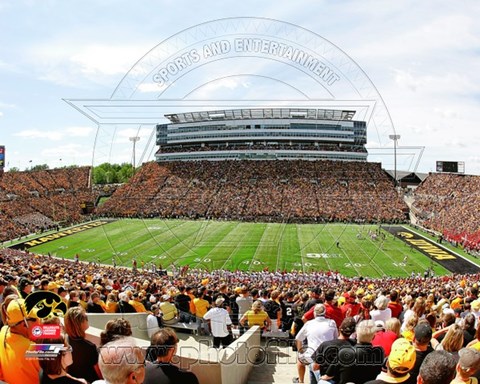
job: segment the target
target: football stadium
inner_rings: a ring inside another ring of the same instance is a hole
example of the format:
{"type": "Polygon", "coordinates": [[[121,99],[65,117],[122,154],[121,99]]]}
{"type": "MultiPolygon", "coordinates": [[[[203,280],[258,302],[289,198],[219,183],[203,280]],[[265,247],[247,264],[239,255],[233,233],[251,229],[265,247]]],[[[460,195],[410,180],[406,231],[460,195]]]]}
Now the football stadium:
{"type": "MultiPolygon", "coordinates": [[[[255,106],[244,103],[200,103],[169,100],[166,106],[140,100],[146,114],[138,118],[154,119],[154,157],[148,161],[135,162],[135,144],[140,137],[130,137],[134,147],[133,161],[123,182],[96,182],[94,165],[4,171],[6,148],[0,145],[0,294],[2,330],[0,334],[0,379],[8,383],[39,383],[39,375],[52,383],[68,375],[88,383],[143,383],[158,382],[240,384],[307,382],[362,383],[388,376],[391,382],[410,382],[427,369],[415,364],[415,351],[440,356],[452,380],[456,367],[464,379],[474,375],[480,363],[480,299],[477,292],[480,278],[480,177],[464,173],[461,163],[440,162],[437,171],[423,174],[395,169],[385,169],[380,162],[369,161],[368,134],[375,124],[372,109],[381,110],[383,103],[337,102],[273,102],[255,106]],[[14,357],[13,350],[22,336],[22,353],[14,357]]],[[[162,87],[188,67],[237,47],[251,55],[258,40],[258,52],[297,63],[304,72],[331,87],[341,83],[341,74],[299,49],[263,37],[254,40],[243,39],[214,41],[180,56],[149,72],[162,87]]],[[[102,105],[82,105],[102,115],[111,103],[119,115],[132,107],[113,97],[102,105]]],[[[430,369],[442,374],[439,363],[430,369]]],[[[124,79],[114,93],[129,82],[124,79]]]]}

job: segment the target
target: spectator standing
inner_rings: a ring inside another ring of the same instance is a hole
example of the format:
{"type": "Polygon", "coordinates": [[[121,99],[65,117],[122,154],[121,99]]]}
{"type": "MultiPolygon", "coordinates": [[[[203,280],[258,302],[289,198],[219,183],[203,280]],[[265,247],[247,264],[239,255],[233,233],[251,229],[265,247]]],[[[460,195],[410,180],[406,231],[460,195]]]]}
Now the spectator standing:
{"type": "Polygon", "coordinates": [[[432,351],[425,359],[421,365],[417,382],[419,384],[450,384],[455,375],[456,360],[451,354],[445,351],[432,351]]]}
{"type": "Polygon", "coordinates": [[[32,343],[29,338],[31,328],[39,323],[34,313],[27,313],[25,303],[23,299],[14,298],[11,301],[7,295],[5,302],[9,302],[6,311],[6,324],[0,329],[0,366],[3,373],[3,378],[7,383],[37,384],[39,380],[40,365],[37,359],[28,359],[24,356],[32,343]]]}
{"type": "Polygon", "coordinates": [[[390,308],[388,307],[389,303],[389,298],[383,295],[380,295],[374,302],[376,309],[371,311],[370,312],[371,319],[374,321],[380,320],[384,323],[393,316],[390,308]]]}
{"type": "Polygon", "coordinates": [[[414,366],[410,372],[410,377],[407,381],[407,384],[413,384],[417,383],[417,377],[419,373],[420,368],[424,360],[428,354],[434,351],[431,345],[432,333],[432,329],[428,323],[424,321],[422,321],[415,327],[414,332],[414,336],[413,345],[415,349],[416,358],[414,366]]]}
{"type": "Polygon", "coordinates": [[[409,374],[415,363],[416,356],[414,347],[406,339],[402,338],[395,341],[392,346],[390,354],[386,363],[387,371],[379,374],[375,380],[368,381],[364,384],[377,384],[400,383],[405,383],[410,378],[409,374]]]}
{"type": "Polygon", "coordinates": [[[320,380],[320,377],[326,373],[331,362],[329,354],[333,350],[337,355],[342,348],[348,348],[354,346],[356,342],[355,340],[351,338],[355,331],[356,323],[354,317],[347,317],[342,322],[339,328],[339,337],[330,341],[322,342],[312,357],[314,361],[313,367],[313,371],[317,380],[320,380]]]}
{"type": "Polygon", "coordinates": [[[252,308],[246,312],[240,320],[239,323],[242,327],[245,327],[245,323],[247,323],[249,328],[256,325],[263,329],[269,329],[271,325],[271,321],[267,313],[263,309],[262,301],[258,300],[252,303],[252,308]]]}
{"type": "Polygon", "coordinates": [[[267,312],[271,321],[271,331],[274,332],[278,331],[279,327],[281,323],[281,317],[282,313],[281,306],[278,300],[280,292],[276,290],[271,292],[270,297],[264,304],[265,311],[267,312]]]}
{"type": "Polygon", "coordinates": [[[403,311],[403,307],[398,301],[398,293],[396,290],[392,290],[390,294],[390,301],[388,304],[388,308],[390,308],[391,312],[391,316],[399,319],[401,314],[403,311]]]}
{"type": "Polygon", "coordinates": [[[211,309],[205,314],[204,319],[210,322],[210,329],[213,336],[213,345],[215,348],[219,348],[221,343],[222,347],[227,347],[232,341],[232,335],[230,329],[232,322],[230,317],[226,309],[222,308],[224,301],[223,297],[219,296],[215,302],[215,307],[211,309]]]}
{"type": "Polygon", "coordinates": [[[240,334],[243,334],[245,329],[241,324],[240,326],[240,320],[243,316],[251,307],[253,303],[253,300],[249,293],[249,289],[245,286],[241,287],[240,295],[236,298],[236,302],[238,306],[238,318],[239,324],[240,334]]]}
{"type": "Polygon", "coordinates": [[[338,331],[335,322],[331,319],[326,319],[325,317],[326,307],[322,304],[316,304],[314,308],[315,319],[307,322],[298,333],[295,338],[297,349],[300,353],[297,363],[298,378],[295,382],[303,383],[306,369],[306,366],[311,366],[310,371],[310,376],[311,382],[315,383],[316,379],[313,372],[313,355],[322,342],[333,340],[338,338],[338,331]],[[304,341],[306,341],[306,345],[304,345],[304,341]]]}
{"type": "Polygon", "coordinates": [[[455,379],[450,384],[478,384],[478,378],[472,377],[480,368],[480,352],[475,350],[471,348],[464,348],[459,351],[459,360],[456,367],[456,375],[455,379]]]}
{"type": "Polygon", "coordinates": [[[180,317],[179,322],[188,323],[191,321],[190,305],[191,299],[186,293],[186,289],[183,285],[179,287],[179,292],[175,297],[175,304],[179,312],[180,317]]]}
{"type": "Polygon", "coordinates": [[[361,383],[375,379],[381,371],[384,360],[384,350],[380,347],[374,347],[371,343],[375,334],[375,323],[371,320],[363,320],[356,327],[357,342],[352,352],[355,357],[354,362],[342,363],[335,365],[331,365],[324,376],[321,376],[323,380],[333,380],[337,384],[345,384],[350,382],[361,383]]]}

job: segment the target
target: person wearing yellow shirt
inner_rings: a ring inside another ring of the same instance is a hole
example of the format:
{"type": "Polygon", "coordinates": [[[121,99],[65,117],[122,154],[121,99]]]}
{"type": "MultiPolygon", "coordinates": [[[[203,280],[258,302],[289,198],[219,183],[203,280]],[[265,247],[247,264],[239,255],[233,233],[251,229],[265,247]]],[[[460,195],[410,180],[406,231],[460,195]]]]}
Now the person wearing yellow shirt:
{"type": "Polygon", "coordinates": [[[142,312],[148,312],[143,304],[141,300],[143,298],[141,298],[139,293],[135,292],[132,297],[132,298],[129,302],[130,305],[135,309],[137,313],[142,312]]]}
{"type": "Polygon", "coordinates": [[[246,312],[242,317],[239,322],[241,326],[245,326],[245,323],[248,323],[248,328],[257,325],[261,328],[265,328],[270,329],[271,325],[271,321],[267,313],[263,310],[263,306],[261,301],[257,300],[252,305],[252,309],[246,312]]]}
{"type": "Polygon", "coordinates": [[[13,299],[8,305],[6,310],[7,324],[0,329],[0,365],[2,368],[2,375],[1,379],[9,383],[38,384],[40,368],[38,360],[34,358],[28,358],[24,355],[32,343],[29,339],[30,331],[35,325],[39,325],[38,320],[35,315],[31,312],[27,315],[25,303],[23,299],[13,299]]]}
{"type": "Polygon", "coordinates": [[[108,313],[116,313],[118,308],[118,304],[115,297],[115,294],[110,293],[107,297],[106,308],[105,312],[108,313]]]}
{"type": "Polygon", "coordinates": [[[193,293],[193,288],[191,287],[187,287],[186,289],[186,293],[190,298],[191,299],[189,303],[190,309],[190,313],[195,316],[195,315],[199,316],[196,313],[196,307],[194,303],[195,296],[193,293]]]}
{"type": "Polygon", "coordinates": [[[201,325],[200,328],[205,334],[209,334],[208,323],[203,320],[204,316],[207,312],[210,307],[210,304],[204,297],[206,293],[206,289],[205,287],[201,287],[198,291],[197,297],[193,299],[193,303],[195,307],[195,311],[197,318],[201,321],[201,325]]]}
{"type": "Polygon", "coordinates": [[[456,292],[456,296],[452,301],[450,304],[450,308],[454,310],[457,308],[461,308],[464,301],[464,291],[462,288],[458,288],[456,292]]]}
{"type": "Polygon", "coordinates": [[[179,321],[178,316],[178,311],[176,307],[171,301],[171,296],[167,294],[165,294],[161,297],[160,310],[162,313],[162,320],[163,324],[168,325],[174,324],[178,322],[179,321]]]}

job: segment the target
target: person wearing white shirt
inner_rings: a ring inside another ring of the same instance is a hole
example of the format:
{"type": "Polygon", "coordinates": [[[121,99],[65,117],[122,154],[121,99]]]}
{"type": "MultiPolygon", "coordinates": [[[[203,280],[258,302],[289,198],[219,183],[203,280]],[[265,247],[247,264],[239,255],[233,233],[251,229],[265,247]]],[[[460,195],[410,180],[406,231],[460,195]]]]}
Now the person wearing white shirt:
{"type": "Polygon", "coordinates": [[[306,369],[306,365],[310,365],[310,377],[312,382],[317,382],[313,372],[313,361],[312,356],[320,345],[322,343],[326,341],[333,340],[338,338],[338,330],[334,320],[325,318],[326,309],[324,304],[315,304],[314,311],[315,318],[305,323],[305,324],[298,333],[295,338],[297,346],[297,350],[301,352],[298,359],[297,366],[299,377],[294,379],[294,382],[303,383],[306,369]],[[305,340],[307,341],[307,346],[303,345],[305,340]]]}
{"type": "Polygon", "coordinates": [[[146,320],[147,326],[147,331],[149,339],[158,331],[160,330],[160,323],[161,319],[159,316],[159,308],[160,310],[159,304],[153,304],[151,308],[152,313],[149,313],[146,320]]]}
{"type": "Polygon", "coordinates": [[[210,326],[211,332],[213,336],[213,345],[215,348],[219,348],[220,344],[224,347],[228,346],[232,341],[232,336],[229,329],[232,324],[231,319],[227,311],[222,306],[225,299],[221,296],[216,299],[215,303],[215,307],[211,309],[203,316],[204,320],[210,321],[210,326]]]}
{"type": "Polygon", "coordinates": [[[381,320],[385,324],[387,320],[391,318],[392,317],[392,313],[390,308],[388,308],[388,305],[390,301],[388,297],[381,295],[375,300],[374,305],[377,309],[370,311],[370,315],[372,320],[375,321],[381,320]]]}

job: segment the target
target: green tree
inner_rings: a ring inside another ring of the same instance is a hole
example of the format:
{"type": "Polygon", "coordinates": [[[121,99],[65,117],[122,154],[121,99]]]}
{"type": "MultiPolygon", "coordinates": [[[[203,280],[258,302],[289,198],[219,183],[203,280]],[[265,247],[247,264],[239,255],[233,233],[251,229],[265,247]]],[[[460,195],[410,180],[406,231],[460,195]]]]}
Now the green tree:
{"type": "Polygon", "coordinates": [[[117,164],[104,163],[97,166],[93,168],[93,180],[95,184],[125,183],[131,178],[133,174],[133,170],[131,164],[127,163],[117,164]]]}
{"type": "Polygon", "coordinates": [[[33,171],[37,171],[48,170],[49,168],[50,167],[46,164],[39,164],[34,166],[33,166],[28,170],[33,171]]]}

